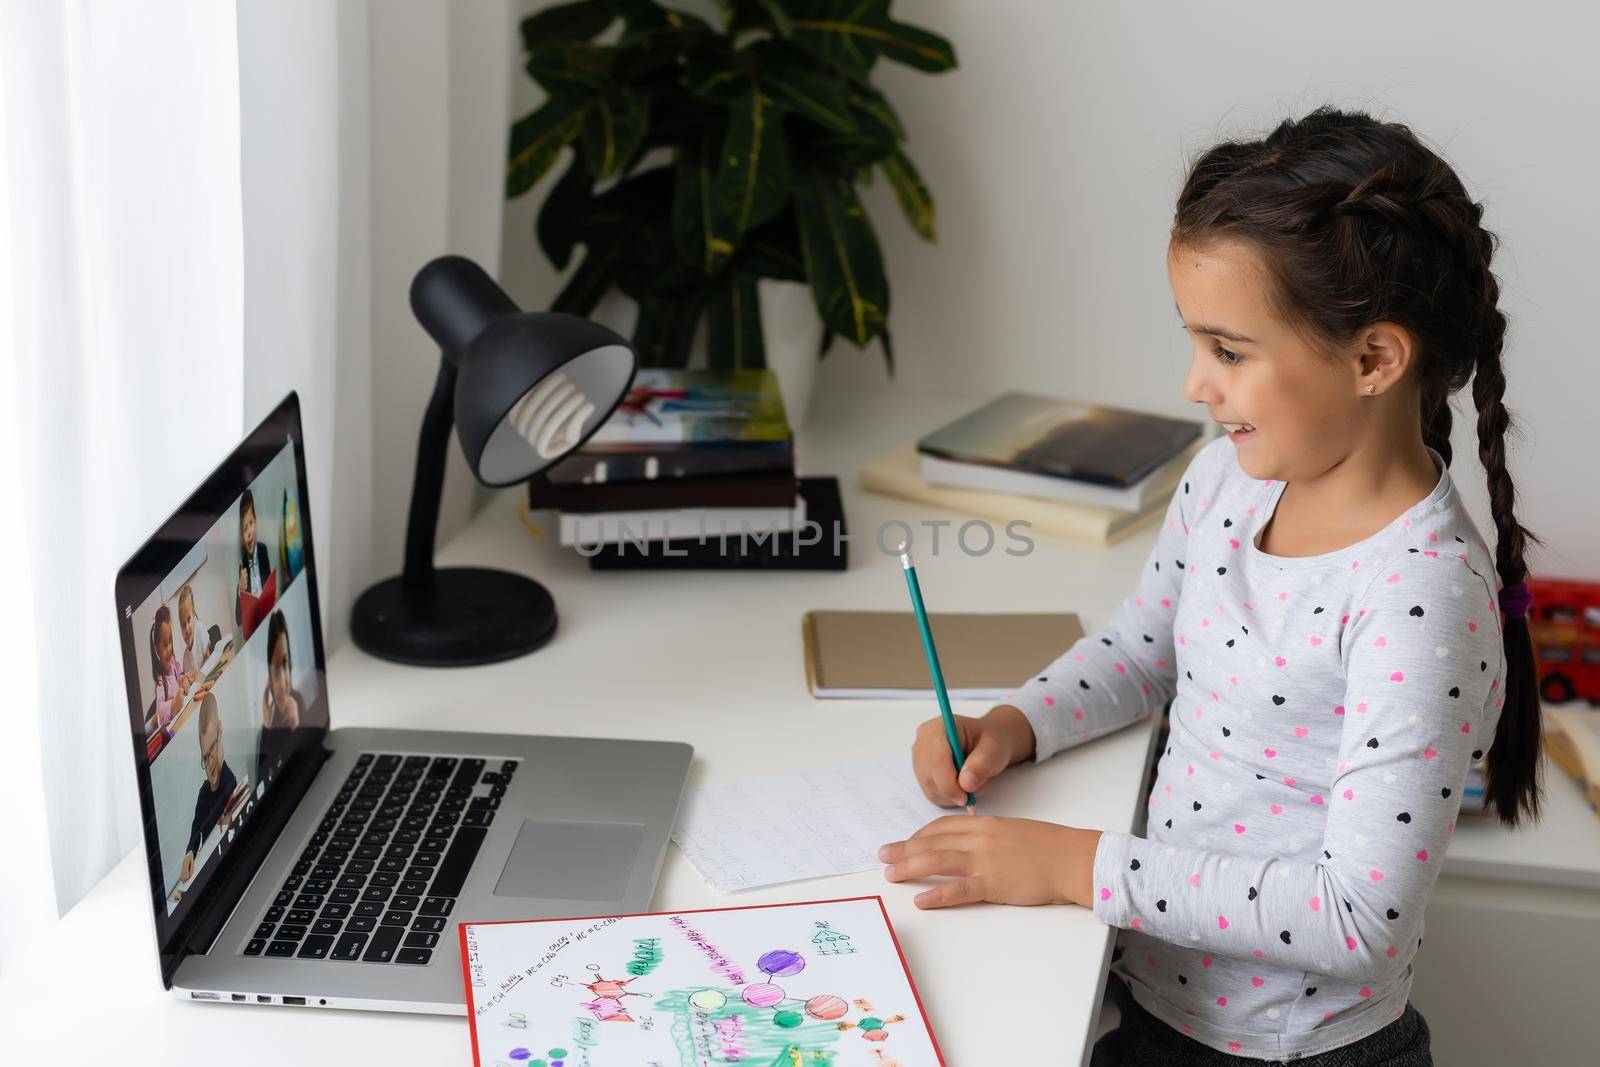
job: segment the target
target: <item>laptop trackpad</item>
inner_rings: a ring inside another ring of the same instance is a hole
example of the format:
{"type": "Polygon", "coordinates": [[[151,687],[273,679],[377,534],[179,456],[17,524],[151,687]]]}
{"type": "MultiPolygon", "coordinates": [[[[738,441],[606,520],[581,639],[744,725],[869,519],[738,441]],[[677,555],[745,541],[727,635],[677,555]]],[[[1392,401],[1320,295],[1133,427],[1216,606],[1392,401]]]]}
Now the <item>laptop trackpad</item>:
{"type": "Polygon", "coordinates": [[[497,896],[598,901],[621,901],[625,896],[630,874],[645,831],[644,824],[525,819],[494,891],[497,896]]]}

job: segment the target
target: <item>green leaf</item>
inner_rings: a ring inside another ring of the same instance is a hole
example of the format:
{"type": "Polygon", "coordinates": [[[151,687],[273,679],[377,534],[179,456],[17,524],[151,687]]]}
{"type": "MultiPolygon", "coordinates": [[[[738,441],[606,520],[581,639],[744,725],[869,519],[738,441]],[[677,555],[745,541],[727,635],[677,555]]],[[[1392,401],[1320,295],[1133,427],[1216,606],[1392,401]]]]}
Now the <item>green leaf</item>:
{"type": "Polygon", "coordinates": [[[750,82],[744,98],[732,106],[710,191],[711,214],[716,232],[726,234],[735,246],[749,229],[775,217],[787,201],[791,171],[781,113],[761,90],[761,82],[750,82]]]}
{"type": "Polygon", "coordinates": [[[778,0],[754,0],[755,5],[762,9],[770,20],[772,28],[780,37],[787,38],[792,36],[794,29],[793,22],[778,0]]]}
{"type": "Polygon", "coordinates": [[[613,0],[624,19],[624,31],[618,43],[613,69],[615,75],[625,80],[666,73],[676,79],[680,59],[694,51],[708,47],[727,48],[724,39],[708,23],[694,15],[657,5],[649,0],[613,0]]]}
{"type": "Polygon", "coordinates": [[[870,69],[879,56],[879,47],[872,34],[888,22],[889,0],[808,0],[802,3],[790,3],[794,31],[789,39],[798,47],[830,64],[860,73],[870,69]]]}
{"type": "Polygon", "coordinates": [[[639,313],[632,340],[642,366],[655,367],[685,367],[689,361],[694,333],[704,306],[704,296],[697,293],[691,295],[655,296],[647,295],[639,299],[639,313]]]}
{"type": "Polygon", "coordinates": [[[879,126],[892,132],[895,141],[905,140],[907,136],[905,128],[898,115],[882,93],[870,85],[860,82],[850,82],[847,91],[850,107],[858,122],[862,114],[879,126]]]}
{"type": "Polygon", "coordinates": [[[947,39],[919,28],[890,21],[877,41],[884,57],[926,72],[939,73],[955,68],[958,64],[953,47],[947,39]]]}
{"type": "Polygon", "coordinates": [[[770,222],[748,233],[734,262],[734,268],[758,276],[804,283],[808,281],[803,253],[792,210],[785,210],[770,222]]]}
{"type": "Polygon", "coordinates": [[[712,133],[706,133],[698,145],[679,151],[675,168],[672,207],[672,226],[674,238],[681,255],[707,275],[715,274],[723,267],[734,250],[733,240],[721,229],[722,219],[712,210],[711,187],[715,148],[712,133]]]}
{"type": "Polygon", "coordinates": [[[756,276],[731,269],[715,279],[710,288],[706,306],[708,367],[713,370],[760,369],[766,366],[756,276]]]}
{"type": "Polygon", "coordinates": [[[577,136],[582,122],[582,111],[567,100],[552,99],[513,125],[510,136],[506,177],[506,196],[511,199],[527,192],[554,163],[561,150],[577,136]]]}
{"type": "Polygon", "coordinates": [[[553,303],[552,309],[586,316],[605,292],[614,286],[628,265],[639,262],[663,263],[671,254],[670,238],[659,216],[659,204],[671,193],[671,169],[660,167],[632,176],[591,201],[589,210],[578,220],[579,239],[586,247],[585,257],[553,303]]]}
{"type": "Polygon", "coordinates": [[[592,99],[584,111],[580,142],[588,169],[596,181],[622,174],[623,167],[632,161],[648,130],[649,118],[649,103],[648,98],[622,87],[616,92],[592,99]]]}
{"type": "Polygon", "coordinates": [[[611,69],[615,54],[615,48],[582,42],[564,42],[540,46],[531,50],[526,66],[527,73],[552,97],[574,97],[585,99],[610,92],[613,85],[611,69]]]}
{"type": "Polygon", "coordinates": [[[852,132],[855,128],[842,88],[837,83],[817,74],[805,73],[790,69],[761,74],[760,83],[764,90],[787,110],[821,126],[843,133],[852,132]]]}
{"type": "Polygon", "coordinates": [[[611,0],[579,0],[577,2],[558,5],[538,12],[522,20],[520,27],[525,50],[529,51],[546,44],[569,41],[588,40],[600,34],[617,17],[611,0]]]}
{"type": "Polygon", "coordinates": [[[922,29],[895,22],[888,17],[889,0],[809,0],[788,5],[797,12],[793,18],[794,32],[790,39],[798,46],[827,62],[859,74],[867,72],[881,55],[926,71],[938,72],[953,68],[956,63],[953,47],[943,38],[922,29]]]}
{"type": "Polygon", "coordinates": [[[559,271],[568,267],[574,248],[581,238],[581,221],[592,203],[591,191],[593,182],[581,157],[575,153],[565,172],[549,192],[539,211],[535,228],[538,241],[546,256],[559,271]]]}
{"type": "Polygon", "coordinates": [[[897,147],[880,165],[896,196],[907,219],[918,234],[930,242],[937,242],[936,209],[931,193],[910,159],[897,147]]]}
{"type": "Polygon", "coordinates": [[[863,347],[884,328],[888,311],[889,291],[878,243],[849,180],[810,171],[799,176],[793,194],[807,269],[817,307],[825,325],[863,347]]]}

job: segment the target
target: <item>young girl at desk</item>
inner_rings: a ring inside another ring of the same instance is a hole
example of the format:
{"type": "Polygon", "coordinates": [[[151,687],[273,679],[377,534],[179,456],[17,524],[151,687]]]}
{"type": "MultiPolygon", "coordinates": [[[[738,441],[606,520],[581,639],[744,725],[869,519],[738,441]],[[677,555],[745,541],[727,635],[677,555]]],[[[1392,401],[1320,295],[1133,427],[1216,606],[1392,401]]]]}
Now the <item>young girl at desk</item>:
{"type": "Polygon", "coordinates": [[[182,707],[192,680],[189,674],[184,673],[174,651],[171,610],[165,603],[156,610],[149,633],[151,665],[154,686],[154,715],[147,727],[147,734],[157,729],[166,730],[176,712],[182,707]]]}
{"type": "Polygon", "coordinates": [[[1524,530],[1513,515],[1514,488],[1505,464],[1502,345],[1506,327],[1490,262],[1495,241],[1455,172],[1402,125],[1323,108],[1256,141],[1217,144],[1193,163],[1180,194],[1166,262],[1180,317],[1195,346],[1183,391],[1229,432],[1197,453],[1174,496],[1138,584],[1105,629],[1085,637],[982,718],[959,720],[967,760],[957,777],[938,718],[918,729],[913,760],[929,798],[954,806],[1010,764],[1039,759],[1143,719],[1170,701],[1170,735],[1157,764],[1144,837],[1009,818],[948,816],[883,849],[889,881],[955,876],[915,897],[920,908],[983,900],[1016,904],[1078,903],[1129,934],[1116,964],[1123,1021],[1097,1044],[1092,1064],[1217,1064],[1244,1057],[1313,1065],[1430,1064],[1428,1026],[1407,1002],[1424,910],[1457,817],[1470,763],[1486,756],[1488,804],[1506,824],[1536,813],[1540,721],[1528,627],[1524,530]],[[1497,541],[1489,549],[1469,517],[1450,476],[1450,395],[1470,380],[1497,541]]]}

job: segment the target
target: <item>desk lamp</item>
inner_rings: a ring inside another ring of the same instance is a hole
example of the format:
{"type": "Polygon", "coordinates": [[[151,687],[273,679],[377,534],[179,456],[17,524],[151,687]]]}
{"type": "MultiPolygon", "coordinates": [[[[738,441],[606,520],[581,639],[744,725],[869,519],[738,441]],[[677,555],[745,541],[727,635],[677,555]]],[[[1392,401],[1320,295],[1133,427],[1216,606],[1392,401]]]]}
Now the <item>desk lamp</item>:
{"type": "Polygon", "coordinates": [[[471,470],[485,485],[504,486],[524,481],[582,445],[611,414],[631,384],[638,360],[627,342],[612,331],[580,317],[559,313],[524,313],[476,263],[458,256],[443,256],[421,268],[409,295],[415,317],[443,351],[439,373],[422,421],[406,536],[403,574],[375,583],[359,597],[352,612],[352,638],[361,649],[385,659],[421,666],[462,666],[506,660],[534,650],[549,640],[558,623],[554,600],[542,585],[521,575],[482,567],[435,568],[433,557],[447,446],[453,423],[471,470]]]}

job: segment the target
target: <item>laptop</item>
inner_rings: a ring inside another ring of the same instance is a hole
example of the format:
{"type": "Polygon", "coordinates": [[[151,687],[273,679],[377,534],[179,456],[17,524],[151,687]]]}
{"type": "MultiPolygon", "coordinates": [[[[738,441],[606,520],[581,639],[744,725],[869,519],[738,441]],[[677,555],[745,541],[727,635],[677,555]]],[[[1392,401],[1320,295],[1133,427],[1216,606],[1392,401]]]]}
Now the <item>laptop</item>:
{"type": "MultiPolygon", "coordinates": [[[[449,1013],[465,1012],[457,922],[647,912],[689,770],[692,749],[679,743],[438,731],[335,728],[325,663],[303,437],[297,396],[290,394],[168,519],[117,574],[116,601],[161,980],[180,998],[202,1001],[449,1013]],[[217,657],[185,674],[184,655],[198,640],[217,657]],[[256,618],[263,587],[274,591],[270,608],[256,618]]],[[[456,720],[459,708],[440,706],[440,723],[456,720]]]]}

